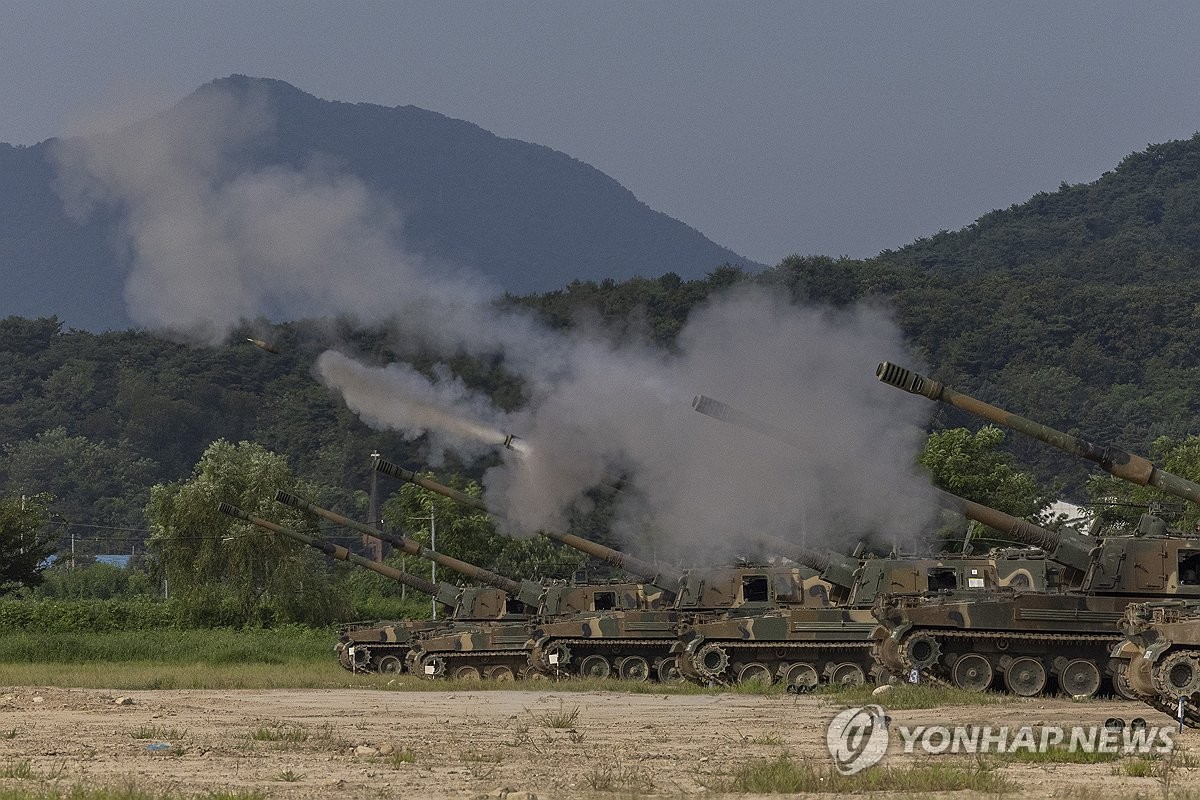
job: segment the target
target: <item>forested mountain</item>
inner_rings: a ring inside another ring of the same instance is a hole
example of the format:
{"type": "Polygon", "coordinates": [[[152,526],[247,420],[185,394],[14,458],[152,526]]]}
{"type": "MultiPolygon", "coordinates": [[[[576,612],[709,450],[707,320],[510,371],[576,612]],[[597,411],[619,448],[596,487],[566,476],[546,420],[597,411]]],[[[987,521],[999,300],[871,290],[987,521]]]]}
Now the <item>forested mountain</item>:
{"type": "MultiPolygon", "coordinates": [[[[1101,442],[1147,453],[1157,437],[1198,434],[1200,286],[1193,275],[1200,248],[1200,138],[1150,147],[1090,184],[1069,186],[986,216],[965,230],[943,233],[867,260],[794,257],[754,275],[726,266],[693,281],[669,273],[657,278],[572,282],[561,289],[502,300],[533,309],[551,326],[570,326],[585,313],[669,345],[693,306],[714,291],[745,280],[768,284],[798,302],[843,306],[865,300],[892,310],[931,374],[994,404],[1101,442]]],[[[369,359],[390,360],[386,332],[354,330],[344,324],[294,322],[274,328],[284,353],[274,357],[252,347],[187,348],[141,332],[90,333],[66,330],[58,320],[9,318],[0,323],[0,485],[5,493],[45,489],[60,495],[57,514],[96,525],[141,528],[140,510],[150,483],[184,477],[213,438],[251,439],[285,455],[298,475],[342,492],[334,501],[343,509],[354,508],[352,493],[367,487],[366,455],[375,447],[402,461],[415,451],[397,436],[369,431],[309,373],[314,356],[332,341],[348,341],[369,359]]],[[[1090,467],[1015,435],[1009,438],[1020,464],[1077,496],[1090,467]]],[[[463,359],[453,366],[471,386],[502,394],[508,406],[520,399],[520,388],[496,368],[463,359]]],[[[978,422],[943,409],[935,414],[934,427],[978,422]]]]}
{"type": "MultiPolygon", "coordinates": [[[[476,125],[412,106],[392,107],[321,100],[281,81],[234,76],[209,83],[161,116],[169,119],[209,92],[227,92],[239,97],[260,92],[276,124],[231,155],[247,170],[275,166],[301,167],[324,163],[355,177],[387,199],[402,214],[404,247],[436,264],[462,265],[489,277],[499,288],[514,292],[545,291],[575,279],[625,278],[671,272],[695,279],[725,262],[757,266],[680,222],[646,206],[613,179],[585,163],[547,147],[498,137],[476,125]]],[[[28,148],[0,144],[0,274],[7,290],[0,294],[0,315],[56,316],[72,327],[91,330],[120,329],[129,325],[122,292],[129,261],[121,240],[117,209],[105,209],[85,222],[67,213],[59,193],[53,152],[57,141],[49,140],[28,148]]]]}

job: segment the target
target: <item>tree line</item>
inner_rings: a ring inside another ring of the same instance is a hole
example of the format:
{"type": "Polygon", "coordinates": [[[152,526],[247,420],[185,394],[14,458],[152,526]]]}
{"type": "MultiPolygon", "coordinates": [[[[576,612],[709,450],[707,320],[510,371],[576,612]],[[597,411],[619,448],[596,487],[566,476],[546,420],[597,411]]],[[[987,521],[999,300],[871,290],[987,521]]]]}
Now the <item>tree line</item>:
{"type": "MultiPolygon", "coordinates": [[[[741,283],[761,284],[797,303],[839,307],[867,301],[889,309],[934,378],[1011,411],[1094,441],[1161,458],[1194,477],[1200,371],[1194,333],[1200,318],[1200,286],[1193,277],[1200,250],[1200,136],[1135,153],[1099,180],[1038,195],[1026,203],[986,215],[963,231],[945,232],[866,260],[795,255],[756,275],[726,265],[695,281],[674,274],[623,281],[575,281],[558,291],[501,299],[500,304],[530,310],[552,328],[600,319],[617,337],[638,335],[670,348],[692,309],[716,292],[741,283]]],[[[370,475],[366,455],[376,448],[411,466],[421,443],[369,429],[309,373],[314,356],[334,343],[347,343],[368,360],[395,361],[386,328],[363,328],[345,320],[248,323],[225,347],[191,348],[139,330],[95,334],[66,328],[60,320],[9,318],[0,321],[0,493],[6,503],[46,494],[39,530],[62,546],[74,538],[77,560],[97,552],[139,553],[157,533],[146,509],[165,510],[160,488],[190,480],[215,442],[254,442],[267,454],[289,454],[287,469],[335,510],[364,519],[370,475]],[[281,353],[273,356],[241,342],[250,335],[278,342],[281,353]]],[[[1108,481],[1092,479],[1089,465],[1019,436],[999,437],[956,410],[933,407],[932,438],[924,460],[942,486],[990,495],[974,499],[1027,515],[1035,498],[1111,496],[1126,490],[1108,481]],[[995,457],[1028,478],[1012,484],[961,471],[995,457]]],[[[463,357],[450,365],[469,387],[489,393],[504,408],[519,406],[523,387],[498,364],[463,357]]],[[[479,477],[480,465],[450,462],[442,474],[467,483],[479,477]]],[[[270,580],[296,583],[286,570],[273,577],[248,572],[254,592],[271,595],[270,580]]],[[[476,557],[513,565],[530,556],[494,547],[476,557]]],[[[416,357],[415,367],[428,370],[432,361],[416,357]]],[[[555,564],[562,554],[536,556],[555,564]]],[[[593,519],[589,532],[603,536],[593,519]]]]}

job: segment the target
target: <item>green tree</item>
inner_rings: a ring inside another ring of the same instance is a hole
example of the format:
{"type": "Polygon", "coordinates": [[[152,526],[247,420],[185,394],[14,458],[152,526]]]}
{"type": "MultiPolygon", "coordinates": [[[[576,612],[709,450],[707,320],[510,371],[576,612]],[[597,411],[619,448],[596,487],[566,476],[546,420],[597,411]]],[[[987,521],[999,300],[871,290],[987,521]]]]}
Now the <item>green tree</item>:
{"type": "MultiPolygon", "coordinates": [[[[490,568],[503,545],[504,537],[497,533],[491,518],[486,512],[464,506],[449,498],[429,492],[413,484],[406,483],[384,503],[382,513],[386,525],[430,547],[436,537],[436,550],[476,565],[490,568]]],[[[425,477],[443,481],[473,497],[481,497],[481,488],[477,482],[466,480],[459,476],[437,478],[431,473],[424,473],[425,477]]],[[[407,563],[409,571],[430,575],[430,566],[426,563],[419,568],[410,558],[407,563]]],[[[464,582],[463,577],[443,571],[437,577],[448,582],[464,582]]]]}
{"type": "MultiPolygon", "coordinates": [[[[1139,486],[1110,475],[1093,475],[1087,482],[1088,495],[1095,501],[1100,518],[1107,523],[1125,527],[1133,525],[1145,510],[1151,509],[1167,518],[1173,526],[1186,531],[1200,530],[1200,508],[1151,487],[1139,486]]],[[[1181,440],[1165,436],[1155,439],[1149,450],[1149,458],[1161,469],[1191,481],[1200,482],[1200,436],[1193,435],[1181,440]]]]}
{"type": "Polygon", "coordinates": [[[104,527],[140,527],[149,482],[157,467],[153,460],[139,456],[123,442],[113,446],[81,436],[69,436],[62,426],[40,433],[35,439],[6,445],[0,455],[0,472],[6,477],[11,491],[29,493],[48,492],[58,498],[51,503],[50,511],[66,519],[68,523],[79,523],[104,527]]]}
{"type": "Polygon", "coordinates": [[[52,497],[45,493],[26,497],[12,497],[0,499],[0,594],[6,594],[19,588],[36,586],[43,581],[42,571],[48,558],[54,551],[52,541],[46,534],[45,527],[49,517],[49,507],[52,497]]]}
{"type": "Polygon", "coordinates": [[[1021,517],[1031,516],[1047,504],[1049,496],[1041,490],[1032,476],[1014,468],[1011,456],[999,449],[1005,439],[1005,434],[1000,428],[988,425],[974,433],[962,427],[930,434],[918,460],[930,473],[936,485],[951,493],[1021,517]]]}
{"type": "MultiPolygon", "coordinates": [[[[930,473],[936,485],[953,494],[1001,510],[1018,517],[1031,517],[1048,504],[1052,497],[1041,490],[1032,475],[1013,468],[1011,456],[999,449],[1005,439],[1005,432],[994,426],[985,426],[975,434],[964,428],[951,429],[930,435],[918,460],[930,473]]],[[[971,522],[970,536],[995,540],[998,533],[971,522]]],[[[941,534],[950,541],[961,541],[960,532],[948,526],[941,534]]]]}
{"type": "Polygon", "coordinates": [[[314,486],[296,479],[283,458],[254,443],[217,440],[207,448],[188,480],[152,487],[146,513],[153,532],[148,545],[165,574],[171,596],[178,599],[189,622],[196,624],[268,624],[279,621],[327,623],[345,614],[345,601],[333,592],[324,562],[315,551],[218,512],[218,503],[224,501],[285,526],[318,536],[314,523],[297,511],[273,501],[277,488],[313,498],[314,486]]]}
{"type": "Polygon", "coordinates": [[[71,568],[69,560],[61,559],[44,573],[44,582],[32,591],[32,596],[36,598],[71,599],[104,599],[142,597],[151,598],[156,597],[160,589],[145,570],[132,565],[121,567],[106,563],[96,562],[71,568]]]}
{"type": "MultiPolygon", "coordinates": [[[[431,529],[436,529],[436,550],[514,578],[531,578],[570,575],[583,563],[583,555],[536,536],[518,539],[498,533],[490,515],[482,511],[466,507],[446,497],[431,493],[413,484],[405,484],[383,505],[383,517],[389,526],[427,545],[431,545],[431,529]]],[[[473,497],[482,497],[481,486],[476,482],[457,475],[447,480],[451,486],[473,497]]],[[[441,570],[437,578],[451,582],[466,582],[460,575],[447,575],[441,570]]],[[[418,572],[418,567],[411,557],[405,562],[409,571],[418,572]]],[[[432,574],[426,565],[418,574],[432,574]]],[[[446,482],[428,472],[424,476],[446,482]]]]}

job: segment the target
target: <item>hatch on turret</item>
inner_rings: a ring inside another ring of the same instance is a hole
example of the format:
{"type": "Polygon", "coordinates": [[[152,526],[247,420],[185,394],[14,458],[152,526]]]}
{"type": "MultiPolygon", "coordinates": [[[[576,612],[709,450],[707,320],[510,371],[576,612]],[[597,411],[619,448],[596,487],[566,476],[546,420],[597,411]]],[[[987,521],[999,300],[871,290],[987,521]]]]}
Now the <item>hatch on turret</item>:
{"type": "Polygon", "coordinates": [[[505,604],[507,615],[523,616],[528,615],[530,611],[525,603],[516,598],[508,597],[505,604]]]}
{"type": "Polygon", "coordinates": [[[931,567],[928,571],[928,590],[933,592],[940,591],[950,591],[958,588],[958,574],[956,569],[952,567],[931,567]]]}
{"type": "Polygon", "coordinates": [[[1177,553],[1178,582],[1180,586],[1191,586],[1200,587],[1200,550],[1192,549],[1179,549],[1177,553]]]}
{"type": "Polygon", "coordinates": [[[774,591],[776,601],[782,604],[804,604],[804,598],[803,583],[795,578],[790,572],[775,574],[774,579],[775,586],[774,591]]]}
{"type": "Polygon", "coordinates": [[[744,575],[742,579],[742,590],[743,602],[766,602],[770,600],[770,587],[767,575],[757,574],[750,575],[744,575]]]}
{"type": "Polygon", "coordinates": [[[1167,574],[1167,555],[1166,548],[1160,543],[1151,541],[1151,547],[1137,547],[1136,552],[1136,559],[1129,561],[1135,572],[1135,585],[1137,589],[1161,591],[1166,588],[1167,574]]]}

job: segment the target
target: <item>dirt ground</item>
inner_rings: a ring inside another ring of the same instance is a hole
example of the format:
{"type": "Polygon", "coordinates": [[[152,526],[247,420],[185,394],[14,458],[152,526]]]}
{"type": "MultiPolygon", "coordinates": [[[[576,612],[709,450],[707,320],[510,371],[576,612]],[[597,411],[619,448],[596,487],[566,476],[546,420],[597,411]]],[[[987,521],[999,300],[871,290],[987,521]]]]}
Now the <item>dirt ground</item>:
{"type": "MultiPolygon", "coordinates": [[[[196,690],[115,692],[23,687],[0,693],[0,786],[127,785],[192,794],[214,790],[252,791],[279,798],[386,797],[439,798],[524,798],[639,796],[722,796],[710,789],[747,758],[772,758],[784,752],[828,765],[824,729],[839,708],[828,697],[780,695],[638,695],[610,692],[503,691],[429,692],[338,690],[204,691],[196,690]]],[[[1151,725],[1170,725],[1170,719],[1139,704],[1042,698],[996,706],[970,706],[891,712],[894,724],[1100,724],[1108,717],[1145,716],[1151,725]]],[[[1011,796],[1162,795],[1158,779],[1124,777],[1112,763],[1034,765],[1009,763],[1000,768],[1024,789],[1011,796]]],[[[1180,788],[1200,786],[1200,768],[1185,767],[1174,778],[1180,788]]],[[[1186,751],[1200,753],[1200,731],[1186,731],[1177,742],[1186,751]]],[[[888,763],[897,766],[912,758],[893,753],[888,763]]]]}

